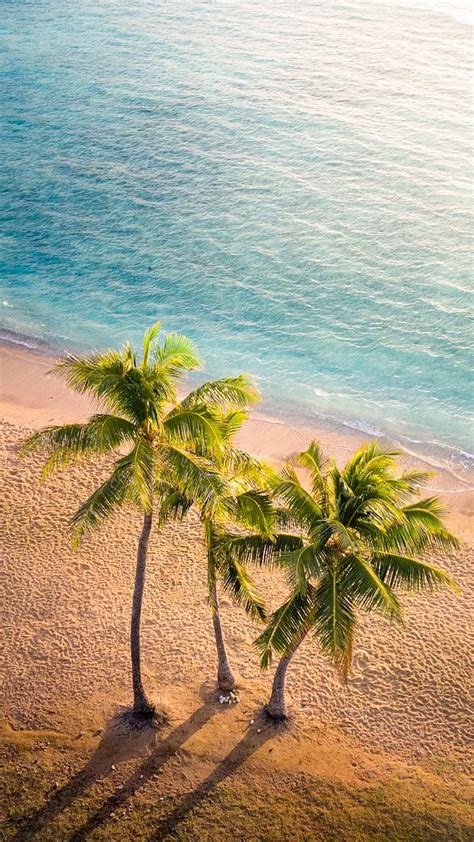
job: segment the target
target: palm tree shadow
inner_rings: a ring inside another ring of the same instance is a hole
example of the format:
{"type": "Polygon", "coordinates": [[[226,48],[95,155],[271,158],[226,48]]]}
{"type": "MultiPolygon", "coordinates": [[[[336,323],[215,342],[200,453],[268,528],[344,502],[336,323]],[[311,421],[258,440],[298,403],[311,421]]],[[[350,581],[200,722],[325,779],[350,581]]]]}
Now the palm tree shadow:
{"type": "Polygon", "coordinates": [[[207,778],[202,781],[196,788],[187,794],[171,813],[160,822],[154,835],[150,838],[150,842],[161,842],[167,835],[173,835],[178,824],[184,821],[189,813],[204,800],[218,784],[235,774],[239,767],[255,753],[269,739],[275,735],[275,727],[273,723],[268,723],[263,716],[258,720],[261,727],[249,729],[243,738],[225,757],[207,778]]]}
{"type": "MultiPolygon", "coordinates": [[[[85,766],[62,787],[51,794],[47,803],[33,815],[26,818],[13,838],[13,842],[21,842],[31,839],[56,817],[70,806],[76,799],[81,797],[98,781],[113,774],[114,766],[138,756],[142,756],[152,746],[156,744],[157,732],[155,727],[146,727],[139,730],[130,729],[125,710],[120,710],[108,722],[101,740],[94,753],[85,766]]],[[[160,743],[158,756],[162,757],[179,747],[179,739],[183,734],[183,743],[190,733],[189,728],[194,725],[196,730],[203,724],[201,712],[205,707],[201,708],[160,743]],[[176,748],[170,748],[176,744],[176,748]]],[[[142,765],[146,767],[148,760],[142,765]]],[[[124,792],[129,793],[126,786],[124,792]]]]}
{"type": "Polygon", "coordinates": [[[92,816],[84,825],[71,835],[70,842],[82,842],[87,839],[92,830],[100,825],[118,808],[147,783],[149,779],[157,773],[167,761],[189,738],[203,727],[216,714],[216,706],[205,703],[157,745],[156,750],[137,768],[132,776],[120,790],[116,790],[92,816]]]}
{"type": "Polygon", "coordinates": [[[156,729],[149,727],[137,731],[130,729],[125,714],[126,710],[119,709],[117,713],[108,721],[99,744],[84,768],[77,773],[61,788],[52,792],[46,804],[31,816],[26,817],[14,838],[14,842],[22,842],[35,836],[41,829],[69,806],[99,780],[113,773],[113,766],[127,761],[135,756],[141,756],[156,739],[156,729]]]}

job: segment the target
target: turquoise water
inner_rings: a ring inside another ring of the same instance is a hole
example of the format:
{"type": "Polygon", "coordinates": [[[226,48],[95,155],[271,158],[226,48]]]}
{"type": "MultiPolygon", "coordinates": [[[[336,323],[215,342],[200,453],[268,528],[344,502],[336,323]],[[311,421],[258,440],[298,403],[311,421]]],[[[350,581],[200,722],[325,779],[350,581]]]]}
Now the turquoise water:
{"type": "Polygon", "coordinates": [[[36,344],[38,338],[59,347],[116,345],[158,319],[169,329],[184,331],[196,340],[212,376],[244,370],[255,374],[269,410],[305,418],[321,417],[397,437],[403,443],[431,448],[446,459],[465,460],[472,451],[472,308],[472,193],[470,177],[471,112],[469,88],[471,25],[467,2],[300,1],[292,8],[279,0],[171,0],[0,1],[2,50],[1,127],[1,325],[19,341],[36,344]]]}

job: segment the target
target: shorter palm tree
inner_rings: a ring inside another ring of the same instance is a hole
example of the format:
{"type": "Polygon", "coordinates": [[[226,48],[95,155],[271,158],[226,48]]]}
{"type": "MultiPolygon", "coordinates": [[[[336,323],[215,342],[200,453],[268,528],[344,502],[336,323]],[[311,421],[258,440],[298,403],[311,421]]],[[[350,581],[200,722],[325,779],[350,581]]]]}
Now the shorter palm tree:
{"type": "MultiPolygon", "coordinates": [[[[207,549],[207,586],[217,653],[217,682],[220,689],[226,692],[235,689],[237,685],[228,656],[220,614],[218,588],[219,583],[238,605],[255,621],[262,623],[265,617],[264,604],[248,571],[248,561],[261,562],[271,557],[270,548],[274,549],[275,539],[273,534],[275,514],[270,495],[265,489],[268,484],[268,468],[245,452],[235,447],[234,439],[248,415],[243,409],[232,406],[231,396],[217,405],[205,384],[186,398],[186,405],[200,404],[205,399],[211,406],[215,418],[219,417],[222,447],[211,454],[200,451],[200,455],[211,456],[222,485],[219,494],[214,495],[212,505],[208,499],[205,506],[197,499],[190,499],[169,483],[161,486],[161,512],[164,519],[181,517],[194,503],[199,510],[207,549]],[[236,545],[246,546],[246,558],[237,558],[236,545]]],[[[259,396],[248,383],[246,394],[246,404],[254,403],[259,396]]]]}
{"type": "Polygon", "coordinates": [[[341,472],[333,462],[325,463],[319,445],[314,440],[300,456],[297,463],[306,470],[307,486],[301,481],[292,463],[288,461],[274,484],[274,494],[286,505],[288,521],[293,523],[298,548],[277,554],[277,560],[286,573],[290,591],[288,598],[270,617],[266,628],[256,641],[263,669],[269,667],[274,652],[281,656],[275,673],[270,701],[265,709],[272,718],[282,719],[287,716],[285,685],[287,670],[296,651],[310,632],[314,635],[323,651],[346,680],[349,672],[358,613],[378,611],[393,620],[402,621],[402,612],[397,590],[417,591],[445,586],[457,591],[457,586],[446,572],[419,557],[433,551],[456,547],[458,542],[442,523],[443,510],[437,497],[418,499],[421,487],[430,475],[415,471],[395,472],[397,452],[379,449],[376,442],[361,446],[341,472]]]}

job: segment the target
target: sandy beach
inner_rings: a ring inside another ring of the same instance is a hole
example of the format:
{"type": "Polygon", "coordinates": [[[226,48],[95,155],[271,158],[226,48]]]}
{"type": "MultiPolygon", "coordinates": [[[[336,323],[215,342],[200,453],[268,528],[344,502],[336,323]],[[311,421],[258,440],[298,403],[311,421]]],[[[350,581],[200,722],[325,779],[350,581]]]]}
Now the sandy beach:
{"type": "MultiPolygon", "coordinates": [[[[139,515],[125,511],[73,552],[67,529],[68,516],[98,482],[107,465],[79,466],[39,483],[40,458],[18,459],[19,440],[39,425],[85,419],[91,408],[86,399],[70,394],[61,382],[47,375],[50,359],[6,346],[0,349],[2,380],[2,551],[3,630],[2,705],[6,757],[19,752],[19,733],[29,734],[28,752],[40,732],[49,746],[51,768],[63,769],[66,749],[80,762],[97,750],[97,732],[117,706],[129,702],[128,624],[139,515]],[[71,742],[82,731],[81,747],[71,742]],[[62,749],[54,748],[61,734],[62,749]]],[[[443,788],[447,799],[453,797],[452,775],[457,772],[460,793],[470,768],[473,735],[469,699],[474,643],[472,628],[472,494],[467,477],[464,483],[441,471],[433,481],[450,510],[449,525],[463,541],[462,549],[439,560],[463,588],[461,596],[448,593],[405,598],[407,628],[391,627],[380,618],[361,627],[355,651],[353,672],[345,688],[311,641],[306,642],[295,659],[288,687],[297,724],[291,732],[276,737],[271,769],[267,746],[254,745],[251,769],[278,784],[271,776],[298,774],[360,788],[375,786],[392,777],[418,786],[443,788]]],[[[144,675],[152,697],[170,710],[175,721],[183,723],[212,691],[215,659],[206,591],[204,550],[198,517],[192,513],[185,523],[153,532],[143,618],[144,675]]],[[[182,793],[220,762],[235,741],[245,735],[250,719],[268,694],[270,675],[260,673],[252,644],[256,628],[223,597],[223,620],[231,657],[242,682],[241,706],[228,711],[224,729],[220,710],[190,742],[185,753],[174,754],[170,767],[174,790],[182,793]]],[[[364,437],[339,430],[292,428],[254,413],[239,442],[254,454],[276,461],[305,447],[311,437],[319,438],[327,452],[341,461],[364,437]]],[[[256,578],[273,606],[282,594],[282,582],[258,571],[256,578]]],[[[65,830],[56,828],[38,838],[69,838],[65,830]]]]}

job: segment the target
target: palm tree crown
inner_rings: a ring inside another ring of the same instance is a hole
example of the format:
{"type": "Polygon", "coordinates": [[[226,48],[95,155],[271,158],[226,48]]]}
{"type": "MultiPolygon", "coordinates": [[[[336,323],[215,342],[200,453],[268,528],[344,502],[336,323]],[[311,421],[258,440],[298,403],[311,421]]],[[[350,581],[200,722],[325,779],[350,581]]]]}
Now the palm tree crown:
{"type": "Polygon", "coordinates": [[[293,531],[299,546],[292,551],[280,553],[278,559],[286,574],[290,588],[290,596],[270,617],[267,627],[257,640],[263,667],[270,665],[273,651],[289,657],[308,632],[312,631],[324,652],[346,678],[350,666],[358,611],[380,611],[391,619],[402,620],[402,610],[396,591],[400,589],[417,590],[445,585],[455,590],[456,585],[444,571],[418,557],[431,551],[457,547],[457,540],[442,524],[443,510],[437,497],[418,499],[419,492],[429,475],[418,471],[395,472],[397,452],[381,449],[375,441],[360,448],[341,471],[333,462],[325,462],[318,443],[312,442],[306,451],[300,454],[298,462],[305,471],[305,483],[301,480],[293,464],[288,461],[274,484],[274,494],[287,506],[287,521],[293,524],[293,531]]]}
{"type": "Polygon", "coordinates": [[[218,420],[206,402],[211,396],[213,404],[244,403],[253,389],[244,375],[203,384],[179,402],[176,391],[187,372],[202,366],[192,342],[184,336],[169,333],[162,342],[158,342],[159,325],[155,325],[144,335],[142,356],[140,362],[128,342],[120,352],[114,350],[83,356],[68,355],[52,370],[64,376],[69,386],[75,391],[88,394],[96,400],[102,412],[95,414],[85,423],[47,427],[33,434],[23,445],[23,452],[42,449],[48,457],[43,469],[43,477],[55,469],[77,460],[127,450],[115,462],[110,476],[78,510],[72,521],[76,541],[124,502],[132,502],[145,512],[151,512],[154,494],[160,490],[160,478],[173,479],[177,486],[209,505],[222,486],[210,458],[197,454],[197,447],[208,454],[221,449],[222,436],[218,420]]]}

